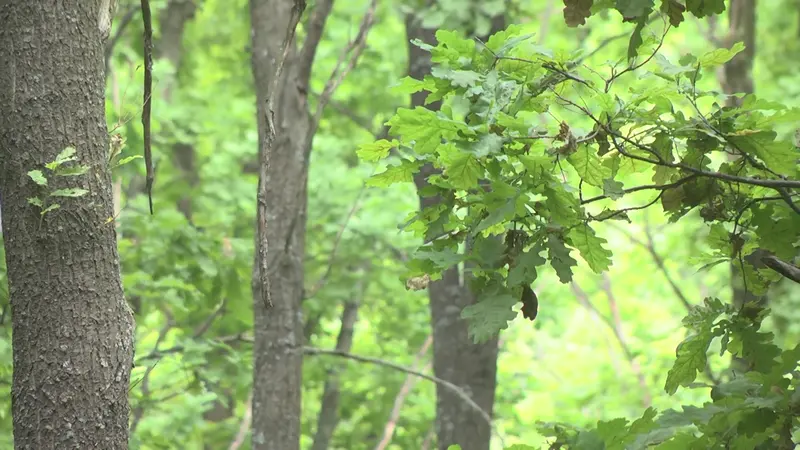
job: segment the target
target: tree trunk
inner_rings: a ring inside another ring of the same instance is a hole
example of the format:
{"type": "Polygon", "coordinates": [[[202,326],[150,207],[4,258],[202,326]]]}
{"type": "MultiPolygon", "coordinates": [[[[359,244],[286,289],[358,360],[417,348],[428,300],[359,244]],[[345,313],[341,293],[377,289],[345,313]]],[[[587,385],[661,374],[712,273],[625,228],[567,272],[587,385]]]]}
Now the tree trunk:
{"type": "MultiPolygon", "coordinates": [[[[258,264],[254,264],[253,280],[255,341],[253,350],[254,368],[252,435],[253,450],[299,450],[302,376],[302,348],[303,342],[301,308],[304,272],[303,266],[306,207],[305,183],[308,166],[303,154],[310,121],[304,83],[298,79],[298,58],[294,43],[290,43],[290,52],[277,88],[275,101],[276,137],[268,171],[267,188],[270,212],[266,218],[270,246],[268,256],[273,307],[267,309],[261,299],[258,264]]],[[[290,19],[293,0],[250,0],[252,28],[252,63],[257,94],[259,143],[266,140],[266,101],[281,55],[281,48],[290,19]]]]}
{"type": "MultiPolygon", "coordinates": [[[[756,17],[756,0],[732,0],[728,8],[729,18],[729,29],[725,43],[727,47],[742,40],[746,49],[723,66],[722,88],[726,94],[747,93],[754,93],[754,86],[752,72],[755,57],[756,17]]],[[[760,304],[765,304],[767,300],[766,296],[760,297],[754,295],[746,290],[742,278],[742,272],[739,263],[735,261],[731,266],[731,280],[734,306],[739,307],[749,302],[756,302],[760,304]]],[[[748,370],[749,363],[741,358],[733,358],[732,367],[735,371],[741,373],[748,370]]],[[[737,106],[741,105],[741,100],[730,96],[727,102],[729,106],[737,106]]]]}
{"type": "MultiPolygon", "coordinates": [[[[498,353],[498,338],[479,345],[473,344],[468,334],[467,323],[460,316],[462,309],[476,300],[457,267],[446,271],[441,279],[428,285],[433,339],[433,367],[436,376],[451,382],[467,391],[480,407],[491,416],[493,408],[496,383],[496,365],[498,353]]],[[[437,384],[436,429],[437,445],[439,449],[444,450],[457,443],[464,450],[489,450],[491,440],[491,427],[485,420],[459,397],[437,384]]],[[[421,80],[431,69],[430,53],[409,43],[409,76],[421,80]]],[[[415,15],[409,15],[406,19],[407,40],[418,39],[429,44],[435,44],[435,30],[423,28],[415,15]]],[[[414,181],[419,192],[426,186],[428,177],[437,171],[428,163],[415,177],[414,181]]],[[[420,197],[420,207],[425,208],[438,204],[442,199],[436,197],[420,197]]],[[[419,92],[412,95],[412,107],[423,106],[427,93],[419,92]]],[[[493,20],[493,32],[503,28],[503,20],[493,20]]],[[[430,109],[439,109],[440,101],[426,106],[430,109]]]]}
{"type": "MultiPolygon", "coordinates": [[[[167,105],[171,100],[173,88],[177,85],[177,75],[180,70],[183,57],[183,36],[186,25],[193,17],[200,1],[196,0],[170,0],[167,6],[162,11],[160,22],[160,39],[155,47],[158,51],[158,57],[168,60],[175,70],[175,78],[164,83],[162,90],[162,98],[167,105]]],[[[194,147],[191,142],[177,142],[172,145],[172,156],[173,162],[181,174],[182,182],[186,184],[185,191],[178,202],[178,208],[191,223],[192,219],[193,209],[192,199],[194,195],[194,191],[200,182],[194,147]]],[[[191,130],[183,130],[190,134],[191,130]]]]}
{"type": "Polygon", "coordinates": [[[113,215],[111,179],[107,163],[108,139],[105,116],[104,43],[110,24],[109,2],[84,0],[12,1],[0,4],[0,186],[4,208],[3,223],[12,311],[14,364],[12,402],[15,448],[36,450],[59,449],[128,449],[129,406],[127,397],[133,358],[133,316],[123,297],[114,225],[106,220],[113,215]],[[54,177],[44,166],[70,145],[76,149],[77,161],[66,164],[88,166],[88,173],[72,177],[54,177]],[[45,198],[47,193],[66,188],[85,188],[89,193],[77,198],[57,197],[45,198]],[[40,218],[39,209],[27,200],[36,197],[61,206],[40,218]],[[48,179],[48,185],[40,188],[26,173],[40,169],[48,179]]]}

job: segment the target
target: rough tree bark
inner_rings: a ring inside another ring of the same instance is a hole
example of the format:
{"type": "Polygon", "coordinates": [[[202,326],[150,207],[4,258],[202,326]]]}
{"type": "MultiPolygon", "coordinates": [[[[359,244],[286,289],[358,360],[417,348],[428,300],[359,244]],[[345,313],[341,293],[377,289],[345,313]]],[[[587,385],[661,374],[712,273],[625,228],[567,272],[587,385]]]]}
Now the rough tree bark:
{"type": "Polygon", "coordinates": [[[252,65],[257,94],[259,143],[266,140],[266,101],[268,93],[275,95],[276,139],[272,151],[267,181],[269,212],[266,218],[270,246],[268,255],[273,308],[266,309],[261,297],[259,264],[254,264],[253,278],[255,339],[253,352],[254,368],[252,431],[253,450],[299,450],[302,377],[302,348],[303,342],[301,309],[304,275],[303,263],[306,220],[305,180],[308,167],[304,152],[309,123],[309,114],[306,95],[308,82],[300,76],[306,60],[301,60],[293,42],[275,93],[270,93],[290,19],[294,0],[250,0],[252,30],[252,65]]]}
{"type": "Polygon", "coordinates": [[[0,190],[3,200],[3,226],[12,310],[14,369],[12,395],[15,449],[128,449],[128,393],[133,356],[133,316],[123,297],[114,225],[106,220],[113,215],[110,171],[107,164],[108,138],[105,116],[104,40],[108,36],[111,15],[108,1],[94,0],[27,1],[17,0],[0,3],[0,165],[0,190]],[[89,193],[79,198],[56,198],[61,207],[40,218],[39,210],[26,199],[44,195],[26,172],[41,169],[69,145],[76,149],[77,163],[90,167],[86,174],[75,177],[49,177],[47,191],[63,188],[84,188],[89,193]]]}
{"type": "MultiPolygon", "coordinates": [[[[462,309],[475,302],[475,298],[466,284],[463,274],[455,267],[443,273],[442,279],[431,283],[428,288],[433,340],[433,365],[435,375],[453,383],[468,392],[483,410],[492,415],[495,394],[498,347],[498,342],[496,338],[479,345],[473,344],[468,334],[467,323],[460,316],[462,309]]],[[[437,385],[436,429],[437,447],[443,450],[456,443],[464,450],[486,450],[490,448],[491,428],[481,416],[450,391],[437,385]]],[[[430,54],[408,42],[409,62],[408,74],[415,79],[421,79],[431,71],[430,54]]],[[[426,43],[435,44],[435,30],[423,28],[419,17],[413,14],[406,17],[407,41],[418,39],[426,43]]],[[[426,186],[428,177],[437,171],[428,163],[413,179],[419,192],[426,186]]],[[[420,197],[420,208],[432,207],[442,200],[438,197],[420,197]]],[[[423,106],[427,93],[419,92],[412,95],[412,107],[423,106]]],[[[493,21],[492,33],[504,28],[504,19],[500,17],[493,21]]],[[[439,109],[440,101],[427,105],[428,109],[439,109]]]]}

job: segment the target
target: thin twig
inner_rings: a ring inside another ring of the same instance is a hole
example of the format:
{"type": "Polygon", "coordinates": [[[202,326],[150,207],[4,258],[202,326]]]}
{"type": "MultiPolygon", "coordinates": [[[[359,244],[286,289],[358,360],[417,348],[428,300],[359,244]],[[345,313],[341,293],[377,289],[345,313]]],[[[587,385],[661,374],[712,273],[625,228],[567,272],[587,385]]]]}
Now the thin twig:
{"type": "Polygon", "coordinates": [[[223,298],[220,304],[210,316],[197,328],[193,334],[193,338],[197,339],[201,337],[209,330],[211,326],[217,318],[224,314],[227,303],[227,298],[223,298]]]}
{"type": "Polygon", "coordinates": [[[333,94],[339,86],[344,80],[348,73],[354,69],[366,45],[366,39],[368,34],[372,27],[377,7],[377,0],[371,0],[370,4],[363,18],[357,34],[355,38],[342,52],[319,98],[314,116],[313,115],[311,131],[308,135],[313,138],[320,121],[324,109],[333,94]],[[347,60],[347,65],[342,69],[345,60],[347,60]]]}
{"type": "Polygon", "coordinates": [[[667,268],[663,259],[656,249],[653,237],[648,225],[645,226],[645,232],[648,242],[644,242],[634,236],[623,228],[610,223],[609,225],[625,235],[633,243],[638,245],[647,250],[654,262],[665,278],[676,296],[687,310],[690,310],[692,306],[687,297],[675,281],[667,268]]]}
{"type": "Polygon", "coordinates": [[[436,437],[436,428],[434,423],[430,428],[426,434],[425,438],[421,447],[420,450],[429,450],[433,444],[436,437]]]}
{"type": "Polygon", "coordinates": [[[322,0],[316,4],[312,15],[307,25],[307,34],[301,50],[300,65],[298,69],[298,75],[301,85],[306,86],[308,85],[317,49],[325,28],[325,25],[333,6],[333,0],[322,0]]]}
{"type": "Polygon", "coordinates": [[[312,287],[310,291],[303,298],[312,298],[324,287],[332,271],[337,251],[343,235],[351,219],[359,207],[360,201],[366,189],[366,183],[364,183],[361,188],[348,213],[348,214],[338,230],[328,261],[325,272],[322,276],[312,287]]]}
{"type": "MultiPolygon", "coordinates": [[[[155,352],[156,351],[174,325],[174,321],[173,317],[168,309],[164,309],[164,313],[166,320],[164,325],[159,332],[157,339],[154,345],[155,352]]],[[[149,378],[152,372],[160,360],[157,360],[151,365],[147,367],[140,381],[141,382],[142,402],[144,402],[150,397],[149,378]]],[[[130,428],[130,432],[133,433],[136,429],[140,421],[144,414],[144,408],[140,403],[133,411],[132,416],[133,416],[130,428]]],[[[136,387],[137,383],[135,383],[129,390],[129,391],[136,387]]]]}
{"type": "Polygon", "coordinates": [[[116,45],[121,38],[126,28],[132,21],[136,13],[141,10],[135,6],[131,6],[119,21],[114,34],[106,44],[104,58],[104,65],[106,73],[107,73],[110,66],[110,60],[113,55],[113,51],[116,45]]]}
{"type": "Polygon", "coordinates": [[[245,443],[248,432],[250,428],[252,417],[252,409],[253,393],[251,391],[246,402],[243,417],[239,429],[235,438],[229,447],[229,450],[237,450],[245,443]]]}
{"type": "MultiPolygon", "coordinates": [[[[325,450],[329,448],[331,439],[339,420],[339,399],[340,395],[339,378],[337,371],[333,370],[328,376],[324,384],[321,405],[318,413],[316,430],[310,450],[325,450]]],[[[363,281],[365,277],[360,277],[357,300],[345,303],[342,313],[340,328],[335,349],[342,352],[350,352],[352,347],[355,328],[358,317],[359,306],[367,284],[363,281]]]]}
{"type": "Polygon", "coordinates": [[[618,312],[615,297],[613,296],[607,276],[605,276],[604,283],[602,287],[607,296],[610,308],[612,312],[612,319],[600,313],[598,309],[594,306],[586,292],[574,281],[571,284],[571,288],[581,304],[586,307],[611,330],[632,370],[643,393],[642,403],[646,407],[650,406],[652,400],[643,374],[623,333],[621,319],[618,312]]]}
{"type": "MultiPolygon", "coordinates": [[[[462,401],[479,414],[488,423],[490,427],[502,442],[504,439],[497,429],[493,426],[491,416],[484,410],[460,387],[448,381],[432,375],[385,360],[334,350],[311,347],[303,347],[302,352],[306,355],[338,356],[344,358],[360,362],[382,366],[413,375],[443,386],[458,396],[462,401]]],[[[216,340],[220,343],[242,342],[253,344],[253,335],[241,333],[236,335],[226,336],[216,340]]],[[[174,353],[181,353],[185,348],[182,344],[168,349],[160,351],[154,350],[142,360],[174,353]]]]}
{"type": "MultiPolygon", "coordinates": [[[[391,441],[404,403],[411,390],[418,379],[408,374],[404,382],[395,398],[389,419],[384,427],[382,438],[376,446],[374,450],[385,450],[391,441]]],[[[416,369],[424,356],[427,352],[433,341],[433,336],[429,335],[426,339],[416,355],[413,363],[412,368],[416,369]]],[[[430,367],[429,363],[425,368],[427,371],[430,367]]]]}
{"type": "Polygon", "coordinates": [[[612,290],[610,278],[607,273],[603,273],[603,279],[602,288],[606,295],[611,313],[614,326],[613,330],[625,354],[643,392],[643,406],[646,408],[652,405],[652,398],[649,391],[646,380],[639,364],[630,348],[624,333],[623,326],[618,304],[612,290]]]}
{"type": "MultiPolygon", "coordinates": [[[[696,179],[699,175],[693,174],[672,183],[659,185],[643,185],[623,190],[622,193],[627,194],[644,190],[665,190],[677,187],[692,180],[696,179]]],[[[601,200],[608,199],[608,195],[601,195],[581,201],[581,205],[592,203],[601,200]]]]}
{"type": "Polygon", "coordinates": [[[499,433],[493,425],[491,416],[484,410],[460,387],[448,381],[432,375],[426,374],[422,372],[381,359],[368,357],[334,350],[329,350],[310,347],[303,347],[303,353],[307,355],[322,355],[337,356],[364,363],[372,364],[390,368],[399,371],[414,375],[440,385],[446,388],[461,398],[462,401],[478,413],[487,423],[496,435],[503,441],[499,433]]]}
{"type": "Polygon", "coordinates": [[[615,131],[607,124],[601,121],[593,114],[589,110],[562,96],[556,92],[552,91],[560,100],[572,106],[577,108],[599,126],[609,135],[616,150],[622,155],[632,159],[648,163],[653,165],[681,169],[693,174],[721,180],[774,189],[780,192],[781,188],[800,189],[800,181],[781,179],[759,179],[739,176],[718,172],[711,172],[696,168],[683,163],[672,163],[665,161],[653,160],[649,158],[627,152],[617,140],[618,139],[650,154],[658,154],[654,150],[615,131]]]}
{"type": "Polygon", "coordinates": [[[153,63],[152,50],[152,37],[153,35],[151,14],[149,0],[141,0],[142,17],[144,26],[144,86],[142,118],[143,132],[144,155],[146,170],[146,192],[148,196],[150,214],[153,215],[152,189],[154,180],[154,172],[152,159],[151,138],[151,126],[152,72],[153,63]]]}

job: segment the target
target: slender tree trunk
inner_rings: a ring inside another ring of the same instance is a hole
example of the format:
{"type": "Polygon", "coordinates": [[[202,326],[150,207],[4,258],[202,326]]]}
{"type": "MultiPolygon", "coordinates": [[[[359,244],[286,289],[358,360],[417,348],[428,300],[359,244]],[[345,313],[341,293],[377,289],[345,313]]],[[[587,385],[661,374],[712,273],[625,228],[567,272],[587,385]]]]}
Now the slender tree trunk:
{"type": "Polygon", "coordinates": [[[0,166],[0,188],[4,207],[3,226],[12,310],[14,367],[12,396],[15,449],[47,450],[52,449],[128,449],[129,408],[127,397],[133,357],[133,316],[123,297],[114,225],[106,220],[113,215],[111,179],[107,163],[108,145],[104,97],[104,44],[113,14],[108,1],[94,0],[27,1],[16,0],[0,3],[0,166]],[[71,164],[88,166],[88,173],[74,177],[54,177],[43,167],[68,146],[75,147],[77,160],[71,164]],[[39,210],[27,201],[64,188],[83,188],[89,193],[77,198],[50,198],[61,206],[40,218],[39,210]],[[48,178],[48,186],[39,188],[26,173],[41,169],[48,178]]]}
{"type": "MultiPolygon", "coordinates": [[[[729,16],[729,31],[724,43],[728,46],[740,41],[744,43],[746,49],[724,65],[721,83],[723,90],[726,94],[744,93],[754,93],[754,85],[752,74],[756,48],[756,0],[731,0],[728,10],[729,16]]],[[[731,279],[733,294],[733,304],[739,307],[749,302],[766,303],[768,298],[756,296],[746,290],[742,278],[742,273],[739,262],[735,261],[731,266],[731,279]]],[[[734,358],[732,362],[732,368],[738,372],[746,372],[750,363],[740,358],[734,358]]],[[[730,96],[728,106],[739,106],[742,100],[730,96]]]]}
{"type": "MultiPolygon", "coordinates": [[[[271,293],[273,306],[267,310],[261,298],[258,264],[254,264],[253,282],[255,339],[253,352],[254,368],[252,434],[253,450],[299,450],[302,377],[302,348],[303,342],[301,309],[304,275],[303,265],[306,212],[305,181],[308,167],[304,152],[309,123],[305,83],[298,79],[298,58],[294,43],[290,43],[290,52],[275,94],[276,138],[270,161],[267,185],[270,212],[266,218],[268,232],[271,293]]],[[[281,47],[287,32],[293,0],[250,0],[252,28],[252,63],[257,94],[259,143],[266,140],[266,102],[281,56],[281,47]]]]}
{"type": "MultiPolygon", "coordinates": [[[[199,0],[170,0],[166,7],[162,11],[160,21],[160,39],[155,47],[158,51],[158,56],[169,61],[176,71],[176,78],[183,59],[183,36],[186,25],[193,17],[200,2],[199,0]]],[[[186,185],[185,191],[178,202],[178,208],[188,220],[192,220],[193,207],[192,202],[194,191],[200,181],[197,166],[194,145],[190,142],[177,142],[172,145],[172,159],[186,185]]],[[[169,104],[177,80],[173,79],[163,85],[162,99],[169,104]]]]}
{"type": "MultiPolygon", "coordinates": [[[[498,353],[498,342],[496,338],[482,344],[473,344],[468,334],[467,323],[460,316],[462,309],[475,302],[475,298],[465,282],[465,278],[457,267],[445,271],[441,280],[433,282],[428,287],[433,339],[434,374],[459,386],[471,394],[476,403],[491,416],[493,408],[496,383],[496,365],[498,353]]],[[[488,450],[491,442],[491,428],[481,416],[450,391],[437,385],[436,434],[438,448],[443,450],[456,443],[464,450],[488,450]]],[[[409,76],[421,80],[431,69],[430,54],[409,42],[409,76]]],[[[435,30],[422,28],[419,17],[410,14],[405,20],[408,40],[418,39],[429,44],[435,44],[435,30]]],[[[429,176],[437,172],[429,163],[415,176],[414,180],[419,192],[425,187],[429,176]]],[[[442,200],[438,197],[420,197],[420,208],[432,207],[442,200]]],[[[412,95],[412,107],[423,106],[427,93],[421,92],[412,95]]],[[[493,32],[503,28],[503,21],[500,17],[493,25],[493,32]]],[[[430,109],[439,109],[440,101],[426,106],[430,109]]]]}

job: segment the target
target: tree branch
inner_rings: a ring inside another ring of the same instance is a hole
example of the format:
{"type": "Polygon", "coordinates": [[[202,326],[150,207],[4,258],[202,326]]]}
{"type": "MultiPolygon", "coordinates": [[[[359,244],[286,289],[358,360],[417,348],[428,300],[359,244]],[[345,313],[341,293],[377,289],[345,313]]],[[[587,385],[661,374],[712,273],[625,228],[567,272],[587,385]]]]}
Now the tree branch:
{"type": "Polygon", "coordinates": [[[665,161],[654,160],[642,156],[631,154],[624,150],[622,145],[617,142],[618,139],[650,154],[657,154],[654,150],[625,136],[620,134],[594,116],[588,109],[564,97],[553,90],[551,90],[557,98],[578,109],[590,118],[608,134],[611,138],[615,148],[620,154],[629,158],[658,166],[681,169],[696,175],[732,182],[764,187],[773,189],[780,192],[781,188],[785,188],[796,189],[800,188],[800,181],[779,179],[758,179],[754,178],[737,176],[719,172],[712,172],[706,171],[681,163],[672,163],[665,161]]]}
{"type": "MultiPolygon", "coordinates": [[[[391,412],[388,420],[384,427],[382,438],[376,446],[374,450],[385,450],[391,442],[400,414],[403,405],[408,395],[418,379],[409,373],[395,398],[391,412]]],[[[429,335],[417,353],[411,368],[416,369],[433,342],[433,336],[429,335]]],[[[430,363],[425,368],[426,370],[430,368],[430,363]]]]}
{"type": "MultiPolygon", "coordinates": [[[[317,420],[317,426],[311,450],[327,450],[339,419],[338,415],[339,399],[340,394],[338,374],[334,372],[329,374],[324,386],[321,404],[317,420]]],[[[360,301],[360,297],[357,301],[345,303],[342,314],[340,328],[335,349],[339,352],[349,352],[352,346],[355,325],[358,319],[358,312],[360,301]]],[[[364,286],[362,286],[358,295],[363,297],[364,286]]]]}
{"type": "MultiPolygon", "coordinates": [[[[446,380],[385,360],[334,350],[323,349],[307,346],[302,348],[302,352],[306,355],[336,356],[356,361],[385,367],[413,375],[443,386],[455,394],[467,405],[478,413],[488,423],[495,434],[503,441],[502,437],[492,424],[491,416],[484,410],[460,387],[446,380]]],[[[233,342],[253,343],[253,337],[249,334],[241,333],[235,335],[227,336],[217,339],[216,342],[227,344],[233,342]]],[[[162,351],[155,350],[140,360],[144,360],[184,351],[185,346],[179,345],[162,351]]]]}
{"type": "MultiPolygon", "coordinates": [[[[164,326],[160,330],[154,346],[155,351],[156,351],[174,325],[174,320],[170,311],[166,307],[163,311],[166,319],[164,326]]],[[[142,403],[146,402],[151,394],[149,388],[149,377],[159,361],[157,360],[151,365],[147,367],[141,379],[142,403]]],[[[134,433],[140,421],[144,414],[144,407],[141,403],[132,411],[132,419],[130,427],[130,434],[134,433]]],[[[133,390],[138,383],[136,383],[128,390],[133,390]]]]}
{"type": "Polygon", "coordinates": [[[318,100],[315,112],[310,125],[306,140],[306,160],[310,154],[314,137],[319,126],[322,114],[325,108],[336,90],[343,81],[347,75],[356,65],[366,45],[366,38],[374,22],[374,17],[377,5],[377,0],[372,0],[363,18],[357,36],[343,50],[318,100]],[[347,59],[347,64],[343,69],[342,66],[347,59]]]}
{"type": "Polygon", "coordinates": [[[310,347],[303,347],[303,353],[307,355],[319,355],[336,356],[364,363],[372,364],[389,368],[416,376],[440,385],[444,387],[461,398],[462,401],[478,413],[485,420],[496,435],[502,440],[502,438],[492,423],[491,416],[485,411],[460,387],[446,380],[440,378],[433,375],[429,375],[419,371],[381,359],[369,357],[333,350],[328,350],[310,347]]]}
{"type": "Polygon", "coordinates": [[[229,447],[229,450],[238,450],[245,442],[251,424],[252,416],[252,408],[253,394],[251,390],[246,403],[243,417],[239,429],[235,438],[229,447]]]}
{"type": "Polygon", "coordinates": [[[314,63],[316,51],[321,40],[324,30],[326,21],[330,14],[333,4],[333,0],[321,0],[317,4],[309,21],[307,35],[300,53],[298,75],[301,86],[308,86],[311,74],[311,69],[314,63]]]}
{"type": "Polygon", "coordinates": [[[114,34],[106,44],[104,54],[104,67],[107,74],[110,66],[110,60],[113,55],[113,51],[116,45],[121,38],[126,28],[132,21],[136,13],[141,9],[135,6],[131,6],[119,21],[114,34]]]}
{"type": "Polygon", "coordinates": [[[612,315],[611,319],[600,313],[592,303],[587,294],[578,284],[573,281],[571,285],[573,291],[583,305],[590,309],[613,333],[642,391],[642,403],[645,408],[649,407],[652,403],[652,399],[643,373],[630,347],[624,334],[623,327],[616,299],[611,288],[609,277],[604,273],[603,283],[601,289],[605,292],[612,315]]]}
{"type": "Polygon", "coordinates": [[[656,265],[661,272],[675,294],[687,310],[690,310],[692,306],[685,294],[672,277],[669,271],[666,267],[663,259],[656,249],[653,237],[647,224],[645,226],[645,233],[647,238],[647,242],[643,242],[624,229],[613,224],[609,224],[614,228],[625,235],[633,243],[638,245],[647,250],[656,265]]]}
{"type": "Polygon", "coordinates": [[[351,219],[357,210],[361,199],[366,189],[366,183],[363,183],[361,188],[348,213],[337,233],[328,261],[325,272],[322,276],[312,287],[309,293],[305,294],[303,298],[312,298],[324,287],[332,271],[336,255],[338,249],[343,235],[351,219]]]}

